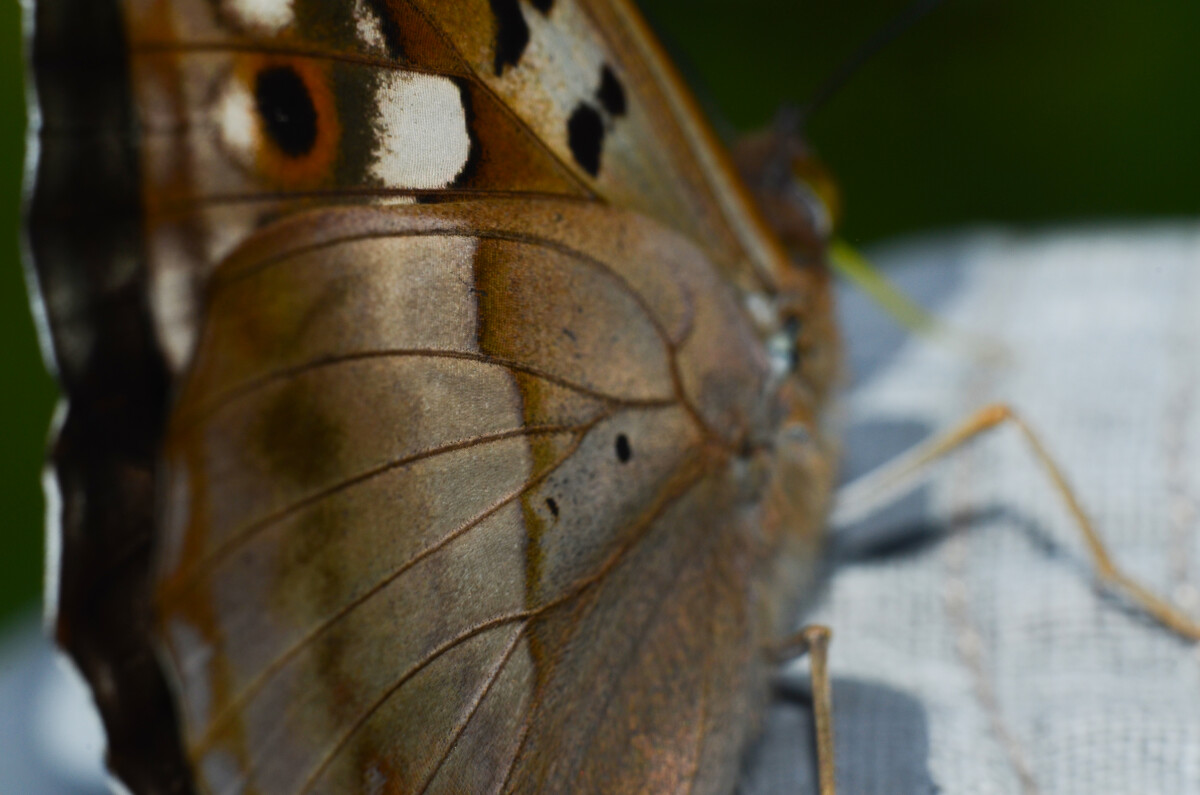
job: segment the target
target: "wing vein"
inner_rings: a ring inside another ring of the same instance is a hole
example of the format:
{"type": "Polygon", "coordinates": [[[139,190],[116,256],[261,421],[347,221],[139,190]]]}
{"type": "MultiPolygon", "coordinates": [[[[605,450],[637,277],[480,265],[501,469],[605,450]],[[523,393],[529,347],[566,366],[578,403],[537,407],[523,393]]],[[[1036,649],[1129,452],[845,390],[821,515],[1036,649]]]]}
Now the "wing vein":
{"type": "Polygon", "coordinates": [[[174,596],[181,596],[222,561],[260,532],[298,512],[331,497],[399,468],[437,456],[516,438],[577,432],[595,422],[595,418],[587,423],[570,426],[530,426],[454,442],[395,459],[343,480],[288,505],[246,526],[234,533],[204,558],[196,562],[191,573],[172,590],[174,596]]]}
{"type": "MultiPolygon", "coordinates": [[[[621,667],[619,675],[613,679],[618,683],[606,693],[599,711],[599,723],[603,724],[612,706],[612,702],[620,688],[620,683],[637,661],[637,656],[648,639],[651,629],[661,617],[659,609],[677,585],[688,566],[700,555],[700,551],[706,549],[705,545],[697,544],[692,547],[691,552],[672,572],[669,580],[655,597],[652,608],[638,628],[633,648],[621,667]]],[[[575,780],[570,791],[578,791],[579,778],[582,774],[582,767],[577,770],[575,780]]]]}
{"type": "MultiPolygon", "coordinates": [[[[165,198],[148,212],[155,218],[185,215],[194,212],[204,212],[226,205],[295,200],[343,198],[380,198],[473,199],[481,197],[494,198],[530,198],[554,201],[580,202],[586,204],[596,202],[594,198],[544,191],[489,188],[459,187],[443,189],[427,189],[394,187],[347,186],[331,189],[309,190],[266,190],[258,192],[217,193],[183,198],[165,198]]],[[[160,132],[164,136],[178,131],[187,132],[188,127],[176,127],[160,132]]]]}
{"type": "MultiPolygon", "coordinates": [[[[686,464],[695,471],[685,476],[678,490],[668,494],[658,503],[650,508],[649,516],[630,541],[615,552],[601,569],[598,574],[588,580],[576,595],[602,579],[643,539],[645,534],[666,509],[691,491],[707,474],[704,464],[692,459],[686,464]]],[[[528,740],[532,717],[540,703],[543,688],[539,685],[527,714],[521,733],[521,739],[510,763],[498,792],[507,791],[518,761],[528,740]]],[[[546,606],[546,610],[557,605],[551,604],[546,606]]]]}
{"type": "Polygon", "coordinates": [[[208,402],[183,414],[176,427],[185,428],[210,416],[229,404],[246,397],[278,381],[291,379],[319,369],[350,363],[380,359],[423,358],[460,360],[498,367],[531,376],[616,407],[656,408],[676,404],[676,398],[656,398],[638,399],[620,398],[571,381],[527,364],[482,353],[434,349],[391,349],[359,352],[321,357],[294,366],[273,371],[232,388],[208,402]]]}
{"type": "Polygon", "coordinates": [[[367,240],[412,237],[471,237],[483,240],[497,240],[543,247],[578,261],[611,279],[619,289],[633,301],[651,326],[668,352],[672,382],[679,402],[709,439],[727,447],[728,443],[708,422],[687,397],[677,359],[680,348],[691,336],[690,323],[688,331],[680,341],[675,342],[644,299],[627,280],[606,263],[591,255],[556,240],[535,235],[508,231],[457,229],[426,229],[422,230],[391,230],[379,232],[366,232],[303,246],[265,258],[222,278],[220,274],[214,277],[213,292],[223,289],[229,285],[293,258],[340,245],[367,240]]]}
{"type": "Polygon", "coordinates": [[[452,229],[390,230],[356,234],[302,246],[265,258],[258,262],[241,268],[234,273],[223,277],[219,273],[214,276],[213,292],[224,289],[230,285],[290,259],[337,246],[369,240],[411,237],[463,237],[519,243],[546,248],[578,261],[610,278],[640,309],[670,352],[676,353],[676,344],[640,294],[619,274],[607,264],[591,255],[550,238],[510,231],[472,229],[464,227],[452,229]]]}
{"type": "Polygon", "coordinates": [[[553,465],[461,526],[419,552],[389,572],[379,581],[316,626],[272,662],[233,699],[223,707],[211,723],[198,747],[202,750],[207,748],[233,716],[239,712],[269,680],[285,667],[287,663],[354,610],[364,604],[414,566],[482,524],[505,507],[526,494],[553,474],[577,451],[587,431],[607,415],[603,415],[575,432],[577,437],[553,465]]]}
{"type": "Polygon", "coordinates": [[[382,57],[354,53],[260,41],[227,41],[198,39],[189,41],[161,41],[147,40],[131,43],[130,52],[136,56],[171,55],[183,53],[204,55],[234,53],[261,54],[320,60],[335,61],[374,67],[391,71],[405,71],[447,77],[475,77],[469,70],[457,71],[441,71],[409,63],[402,63],[382,57]]]}
{"type": "Polygon", "coordinates": [[[351,726],[335,743],[305,780],[296,795],[308,793],[353,737],[366,723],[402,686],[428,666],[445,654],[471,639],[492,630],[517,622],[526,622],[538,612],[526,610],[497,617],[465,631],[436,649],[404,672],[385,692],[364,710],[351,726]]]}
{"type": "Polygon", "coordinates": [[[676,489],[665,495],[652,506],[630,540],[612,553],[595,574],[582,579],[560,596],[534,608],[493,619],[465,632],[437,649],[403,674],[372,703],[362,713],[326,754],[298,792],[303,795],[311,789],[320,776],[362,727],[409,679],[439,656],[483,631],[515,621],[532,620],[558,606],[573,600],[603,580],[631,549],[639,543],[661,514],[690,491],[707,474],[704,462],[690,459],[684,465],[690,472],[684,476],[676,489]]]}
{"type": "MultiPolygon", "coordinates": [[[[510,103],[499,96],[486,81],[480,78],[478,73],[468,66],[475,84],[493,100],[509,118],[515,121],[535,143],[542,152],[559,166],[561,172],[567,175],[585,195],[594,199],[599,199],[597,194],[569,164],[547,145],[543,139],[532,129],[528,123],[510,108],[510,103]]],[[[452,37],[422,8],[417,3],[408,2],[409,8],[424,20],[440,38],[445,46],[454,53],[462,64],[468,63],[452,37]]]]}
{"type": "Polygon", "coordinates": [[[529,621],[525,621],[520,627],[496,666],[489,676],[484,687],[478,694],[461,724],[454,731],[433,769],[419,788],[418,795],[425,795],[431,785],[438,775],[464,733],[488,696],[519,646],[529,625],[529,621]]]}

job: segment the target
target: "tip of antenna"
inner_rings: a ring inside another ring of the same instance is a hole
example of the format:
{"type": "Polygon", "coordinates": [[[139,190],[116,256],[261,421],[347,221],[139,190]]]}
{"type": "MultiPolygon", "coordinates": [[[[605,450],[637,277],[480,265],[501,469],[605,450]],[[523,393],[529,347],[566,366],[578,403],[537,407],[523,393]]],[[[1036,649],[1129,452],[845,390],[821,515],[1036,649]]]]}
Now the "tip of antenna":
{"type": "Polygon", "coordinates": [[[881,28],[843,63],[819,86],[810,99],[801,106],[799,111],[801,124],[836,96],[868,62],[946,0],[914,0],[881,28]]]}

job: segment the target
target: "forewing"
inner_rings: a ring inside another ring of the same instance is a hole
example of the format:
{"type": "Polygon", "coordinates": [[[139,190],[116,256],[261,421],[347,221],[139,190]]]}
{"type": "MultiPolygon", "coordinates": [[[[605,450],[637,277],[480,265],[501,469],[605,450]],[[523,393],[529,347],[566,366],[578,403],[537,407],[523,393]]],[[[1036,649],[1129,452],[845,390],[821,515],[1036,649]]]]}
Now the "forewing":
{"type": "Polygon", "coordinates": [[[173,367],[182,368],[192,351],[203,283],[217,263],[262,225],[317,204],[441,201],[469,195],[549,195],[601,202],[645,213],[699,242],[728,277],[759,287],[782,260],[709,132],[631,5],[585,0],[359,0],[355,2],[212,0],[130,0],[127,4],[133,86],[141,131],[152,295],[159,332],[173,367]]]}

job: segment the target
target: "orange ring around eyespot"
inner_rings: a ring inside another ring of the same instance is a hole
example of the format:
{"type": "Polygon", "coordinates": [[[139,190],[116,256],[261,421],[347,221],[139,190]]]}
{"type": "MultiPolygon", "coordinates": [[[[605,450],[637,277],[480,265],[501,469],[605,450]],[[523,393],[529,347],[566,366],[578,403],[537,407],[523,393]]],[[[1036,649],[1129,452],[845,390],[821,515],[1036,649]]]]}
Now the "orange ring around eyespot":
{"type": "Polygon", "coordinates": [[[292,70],[303,82],[316,113],[316,139],[310,150],[302,156],[290,156],[283,152],[267,132],[262,119],[257,117],[258,126],[255,166],[260,175],[269,184],[288,189],[315,188],[333,182],[342,131],[336,100],[332,90],[330,63],[310,58],[251,54],[240,57],[236,68],[237,76],[253,98],[258,76],[268,69],[282,66],[292,70]]]}

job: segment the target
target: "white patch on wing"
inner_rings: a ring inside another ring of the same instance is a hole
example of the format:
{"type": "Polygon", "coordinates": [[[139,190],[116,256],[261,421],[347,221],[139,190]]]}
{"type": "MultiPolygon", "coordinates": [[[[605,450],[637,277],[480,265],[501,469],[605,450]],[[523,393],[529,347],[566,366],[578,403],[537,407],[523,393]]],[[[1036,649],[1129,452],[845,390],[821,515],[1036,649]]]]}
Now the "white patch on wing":
{"type": "Polygon", "coordinates": [[[259,120],[255,101],[248,89],[240,80],[229,80],[216,103],[215,115],[222,140],[226,148],[245,162],[252,162],[254,154],[259,143],[259,120]]]}
{"type": "Polygon", "coordinates": [[[245,26],[266,32],[275,33],[290,25],[294,19],[293,0],[223,0],[221,4],[223,11],[245,26]]]}
{"type": "Polygon", "coordinates": [[[157,338],[172,372],[180,373],[189,361],[196,342],[198,309],[197,302],[195,262],[186,228],[179,224],[163,226],[152,244],[151,255],[156,266],[150,273],[149,291],[157,338]]]}
{"type": "Polygon", "coordinates": [[[461,92],[453,81],[445,77],[407,72],[393,72],[384,77],[377,95],[377,115],[374,123],[377,139],[371,171],[374,177],[388,187],[416,189],[437,189],[449,186],[467,164],[471,144],[461,92]]]}
{"type": "Polygon", "coordinates": [[[365,0],[355,0],[353,13],[358,39],[364,46],[377,55],[387,55],[387,45],[382,30],[382,23],[378,18],[375,11],[368,7],[365,0]]]}

